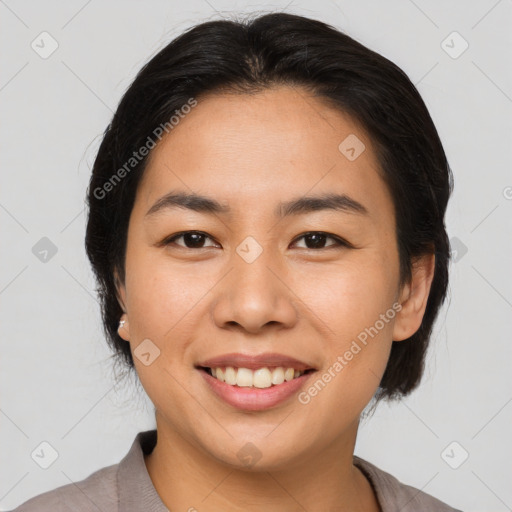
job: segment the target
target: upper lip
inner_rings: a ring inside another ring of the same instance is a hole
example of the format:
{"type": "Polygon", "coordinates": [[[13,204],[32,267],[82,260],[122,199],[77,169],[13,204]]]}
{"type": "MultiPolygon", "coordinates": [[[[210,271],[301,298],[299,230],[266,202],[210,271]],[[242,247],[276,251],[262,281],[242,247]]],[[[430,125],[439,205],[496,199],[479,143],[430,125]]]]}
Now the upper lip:
{"type": "Polygon", "coordinates": [[[256,369],[266,367],[276,367],[293,368],[297,370],[301,370],[315,369],[313,366],[292,357],[277,353],[265,353],[256,355],[252,355],[239,353],[231,353],[214,357],[197,364],[198,367],[216,368],[229,366],[239,368],[256,369]]]}

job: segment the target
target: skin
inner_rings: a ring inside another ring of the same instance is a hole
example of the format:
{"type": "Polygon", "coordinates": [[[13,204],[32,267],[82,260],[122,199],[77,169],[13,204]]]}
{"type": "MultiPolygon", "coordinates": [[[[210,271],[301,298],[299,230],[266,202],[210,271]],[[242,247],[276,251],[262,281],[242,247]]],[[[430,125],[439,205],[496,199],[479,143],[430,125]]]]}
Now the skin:
{"type": "Polygon", "coordinates": [[[134,351],[144,339],[150,339],[161,353],[148,367],[133,357],[141,383],[155,406],[158,440],[153,452],[145,457],[148,472],[165,505],[171,510],[224,511],[380,511],[370,483],[352,461],[360,414],[375,393],[387,363],[392,342],[409,338],[421,325],[433,275],[434,255],[426,255],[414,264],[412,281],[400,285],[393,201],[384,182],[368,135],[351,117],[329,106],[302,89],[279,86],[254,95],[214,94],[200,98],[197,105],[155,148],[138,190],[129,224],[124,283],[118,287],[125,323],[118,331],[134,351]],[[396,303],[401,303],[401,310],[306,406],[293,397],[278,406],[259,412],[242,411],[225,403],[210,391],[195,365],[211,357],[233,352],[248,353],[278,352],[306,362],[323,374],[363,331],[396,303]],[[273,212],[278,202],[324,192],[346,194],[363,205],[369,214],[326,210],[278,219],[273,212]],[[162,210],[156,215],[145,216],[153,203],[172,190],[201,193],[232,207],[232,214],[204,214],[181,208],[162,210]],[[367,147],[353,162],[346,158],[337,147],[349,134],[355,134],[367,147]],[[263,248],[260,257],[248,264],[235,250],[248,235],[263,248]],[[319,248],[302,236],[307,231],[322,231],[347,240],[352,246],[337,246],[330,237],[319,248]],[[250,441],[262,456],[253,467],[246,468],[236,453],[250,441]],[[159,242],[187,229],[207,233],[197,246],[182,237],[165,246],[159,242]]]}

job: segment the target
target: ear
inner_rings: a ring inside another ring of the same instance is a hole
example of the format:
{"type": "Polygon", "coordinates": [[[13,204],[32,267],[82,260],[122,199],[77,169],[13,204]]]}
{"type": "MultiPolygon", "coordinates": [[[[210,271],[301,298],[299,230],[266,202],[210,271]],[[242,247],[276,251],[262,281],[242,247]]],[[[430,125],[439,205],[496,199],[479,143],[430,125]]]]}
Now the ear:
{"type": "Polygon", "coordinates": [[[123,310],[123,314],[120,319],[120,323],[118,329],[118,333],[120,337],[126,341],[129,341],[129,324],[128,317],[125,304],[126,300],[126,292],[124,284],[120,281],[119,275],[116,268],[114,272],[114,280],[116,288],[116,295],[121,308],[123,310]]]}
{"type": "Polygon", "coordinates": [[[400,303],[402,308],[396,316],[393,332],[393,341],[401,341],[410,337],[417,332],[421,324],[425,311],[435,270],[435,254],[425,254],[414,261],[412,265],[412,273],[410,281],[403,286],[400,293],[400,303]]]}
{"type": "Polygon", "coordinates": [[[116,296],[118,300],[120,306],[124,313],[126,313],[126,308],[125,304],[126,298],[126,292],[125,287],[120,278],[119,279],[119,274],[117,269],[115,269],[114,272],[114,281],[116,289],[116,296]]]}

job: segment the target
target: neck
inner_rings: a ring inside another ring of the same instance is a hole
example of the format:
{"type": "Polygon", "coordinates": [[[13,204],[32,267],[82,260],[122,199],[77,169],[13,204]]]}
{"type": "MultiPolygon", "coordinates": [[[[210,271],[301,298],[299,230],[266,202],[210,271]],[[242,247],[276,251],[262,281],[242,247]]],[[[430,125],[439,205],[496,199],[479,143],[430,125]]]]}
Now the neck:
{"type": "Polygon", "coordinates": [[[381,512],[370,484],[360,470],[353,465],[353,454],[358,424],[323,452],[306,455],[299,460],[273,470],[250,470],[234,467],[216,459],[185,438],[158,417],[157,413],[157,443],[151,454],[145,456],[146,467],[157,492],[168,509],[198,512],[206,509],[210,512],[233,511],[255,512],[262,510],[279,510],[283,512],[297,512],[307,510],[335,510],[339,512],[381,512]]]}

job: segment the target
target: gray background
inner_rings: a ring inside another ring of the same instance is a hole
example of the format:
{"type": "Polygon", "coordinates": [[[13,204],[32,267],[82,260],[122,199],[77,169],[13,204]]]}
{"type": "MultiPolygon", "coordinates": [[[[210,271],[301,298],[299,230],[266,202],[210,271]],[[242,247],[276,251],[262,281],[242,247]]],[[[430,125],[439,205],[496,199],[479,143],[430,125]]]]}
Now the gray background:
{"type": "Polygon", "coordinates": [[[151,404],[130,378],[115,384],[110,355],[103,338],[92,276],[83,247],[85,223],[84,196],[95,151],[119,99],[143,63],[173,37],[197,22],[248,12],[284,9],[329,22],[401,66],[421,92],[442,138],[455,178],[455,191],[448,210],[447,227],[458,253],[451,267],[450,297],[437,322],[423,385],[400,405],[383,405],[361,428],[355,452],[402,480],[466,511],[506,511],[512,508],[511,466],[512,387],[510,383],[512,282],[510,266],[512,247],[512,176],[510,171],[512,95],[511,47],[512,1],[377,1],[267,2],[250,3],[216,0],[164,1],[26,1],[0,0],[1,75],[0,80],[0,167],[2,175],[0,206],[2,261],[0,268],[1,392],[0,417],[1,436],[0,509],[7,510],[38,493],[82,479],[98,468],[120,461],[138,431],[154,427],[151,404]],[[54,447],[59,456],[48,469],[42,469],[30,456],[44,440],[54,447]],[[43,59],[40,54],[51,49],[52,40],[39,34],[46,30],[59,45],[53,54],[43,59]],[[56,255],[50,250],[46,236],[57,249],[56,255]]]}

